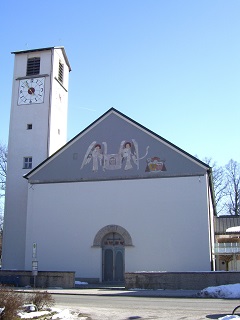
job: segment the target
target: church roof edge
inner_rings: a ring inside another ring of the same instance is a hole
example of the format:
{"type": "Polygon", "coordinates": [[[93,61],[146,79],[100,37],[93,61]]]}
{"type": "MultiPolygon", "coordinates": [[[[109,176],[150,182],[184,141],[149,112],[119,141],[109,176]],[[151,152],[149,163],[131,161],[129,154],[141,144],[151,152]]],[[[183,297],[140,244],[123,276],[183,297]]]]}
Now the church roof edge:
{"type": "MultiPolygon", "coordinates": [[[[142,125],[136,121],[122,113],[116,109],[112,107],[99,118],[95,121],[97,121],[103,117],[108,113],[111,111],[113,111],[117,113],[126,119],[127,119],[135,124],[163,141],[187,156],[191,158],[200,164],[204,166],[209,170],[212,168],[208,165],[208,164],[204,162],[192,155],[187,152],[169,141],[156,133],[152,131],[146,127],[142,125]]],[[[94,122],[90,125],[91,126],[94,122]]]]}
{"type": "Polygon", "coordinates": [[[109,109],[99,117],[71,139],[63,146],[53,154],[47,158],[41,163],[26,174],[23,177],[27,179],[36,170],[40,167],[45,163],[55,156],[62,150],[72,143],[74,140],[85,132],[95,124],[103,119],[104,117],[113,112],[133,123],[137,126],[148,132],[157,138],[172,146],[174,148],[186,156],[199,163],[199,165],[203,166],[207,169],[208,175],[211,175],[211,167],[207,164],[180,148],[175,145],[149,129],[145,127],[136,121],[132,119],[113,107],[109,109]]]}

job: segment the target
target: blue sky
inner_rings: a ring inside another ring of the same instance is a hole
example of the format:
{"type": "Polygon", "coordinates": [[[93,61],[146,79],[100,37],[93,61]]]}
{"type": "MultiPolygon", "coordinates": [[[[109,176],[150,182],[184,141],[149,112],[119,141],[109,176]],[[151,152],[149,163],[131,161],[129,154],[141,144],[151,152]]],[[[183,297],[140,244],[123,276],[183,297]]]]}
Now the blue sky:
{"type": "Polygon", "coordinates": [[[44,0],[32,2],[24,2],[16,0],[1,1],[0,8],[2,15],[0,23],[1,49],[0,70],[1,100],[1,119],[0,142],[7,143],[8,135],[14,55],[10,53],[19,50],[41,48],[52,46],[64,46],[72,68],[70,75],[69,96],[68,138],[69,140],[109,109],[113,107],[191,154],[202,159],[206,157],[211,158],[219,165],[225,165],[231,158],[240,162],[240,32],[240,0],[234,0],[164,0],[84,0],[54,1],[44,0]]]}

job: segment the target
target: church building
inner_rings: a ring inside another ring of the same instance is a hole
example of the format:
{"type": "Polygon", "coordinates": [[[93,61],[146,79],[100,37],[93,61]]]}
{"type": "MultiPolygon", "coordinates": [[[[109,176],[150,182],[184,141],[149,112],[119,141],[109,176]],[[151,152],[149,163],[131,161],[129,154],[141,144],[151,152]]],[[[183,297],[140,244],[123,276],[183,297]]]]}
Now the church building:
{"type": "Polygon", "coordinates": [[[144,271],[210,271],[215,269],[212,254],[214,242],[213,221],[214,211],[211,168],[206,164],[122,113],[118,110],[111,108],[68,142],[66,143],[68,95],[68,78],[71,68],[63,47],[52,47],[40,49],[14,52],[15,60],[11,114],[9,136],[9,149],[2,265],[3,269],[31,270],[33,261],[37,261],[39,271],[74,271],[78,279],[94,279],[101,282],[123,282],[125,272],[144,271]]]}

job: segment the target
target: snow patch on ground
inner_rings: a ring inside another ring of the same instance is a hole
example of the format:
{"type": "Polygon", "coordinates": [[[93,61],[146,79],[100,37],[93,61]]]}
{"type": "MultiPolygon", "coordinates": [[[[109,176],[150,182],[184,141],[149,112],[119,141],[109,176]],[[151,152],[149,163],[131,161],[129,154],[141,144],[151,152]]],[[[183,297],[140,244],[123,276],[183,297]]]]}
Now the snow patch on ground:
{"type": "Polygon", "coordinates": [[[240,298],[240,284],[232,284],[230,285],[224,285],[213,287],[209,287],[202,290],[201,291],[198,295],[200,297],[220,298],[234,299],[239,298],[240,298]]]}
{"type": "Polygon", "coordinates": [[[65,309],[63,310],[55,308],[53,308],[49,311],[41,311],[26,313],[19,313],[18,316],[22,319],[37,319],[41,317],[41,319],[43,319],[42,317],[44,316],[48,316],[52,315],[51,318],[53,320],[85,320],[90,319],[89,316],[85,315],[85,316],[80,314],[79,312],[68,310],[70,309],[65,309]]]}

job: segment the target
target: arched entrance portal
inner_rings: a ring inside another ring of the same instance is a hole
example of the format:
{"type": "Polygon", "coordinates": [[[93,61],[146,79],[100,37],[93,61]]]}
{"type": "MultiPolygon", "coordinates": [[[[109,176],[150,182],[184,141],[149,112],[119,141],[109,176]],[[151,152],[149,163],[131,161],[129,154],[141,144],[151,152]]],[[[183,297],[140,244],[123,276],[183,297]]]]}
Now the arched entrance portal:
{"type": "Polygon", "coordinates": [[[116,225],[108,225],[99,230],[94,239],[93,247],[100,247],[102,250],[102,282],[121,282],[124,280],[125,264],[125,247],[132,246],[132,239],[130,235],[127,230],[120,226],[116,225]]]}
{"type": "Polygon", "coordinates": [[[102,278],[104,282],[122,282],[124,279],[124,263],[125,257],[124,252],[124,240],[122,236],[117,233],[113,232],[106,235],[103,240],[102,245],[102,266],[103,264],[102,271],[102,278]]]}

